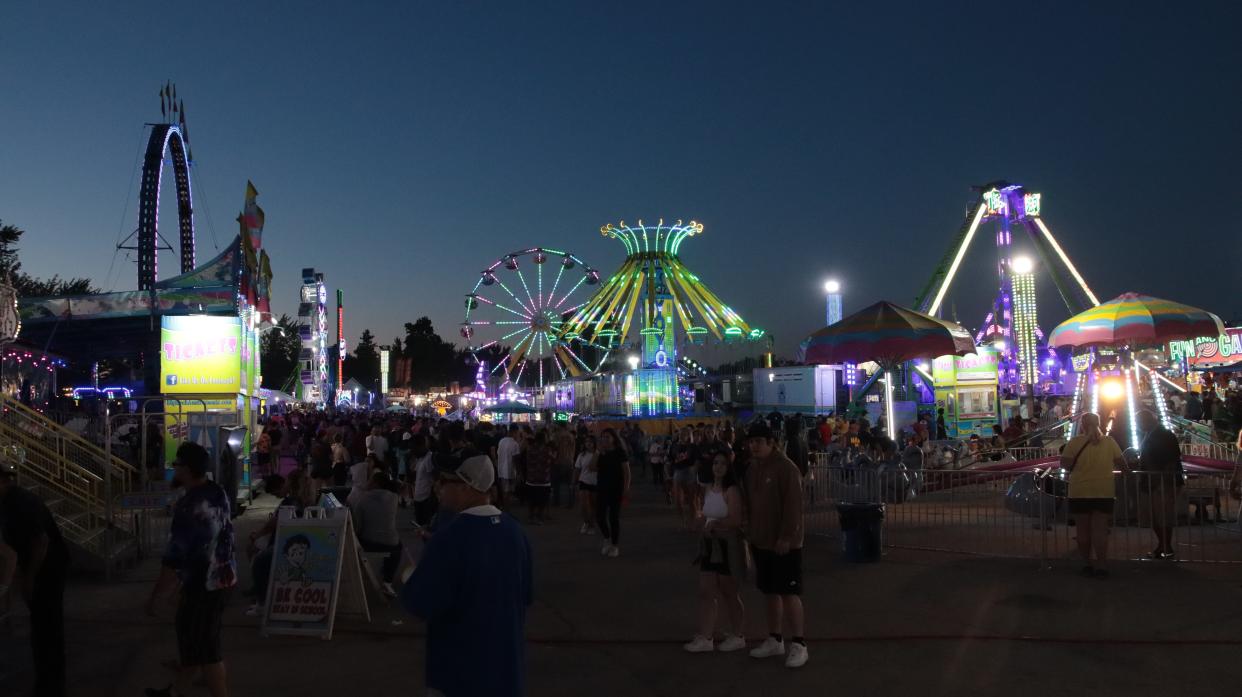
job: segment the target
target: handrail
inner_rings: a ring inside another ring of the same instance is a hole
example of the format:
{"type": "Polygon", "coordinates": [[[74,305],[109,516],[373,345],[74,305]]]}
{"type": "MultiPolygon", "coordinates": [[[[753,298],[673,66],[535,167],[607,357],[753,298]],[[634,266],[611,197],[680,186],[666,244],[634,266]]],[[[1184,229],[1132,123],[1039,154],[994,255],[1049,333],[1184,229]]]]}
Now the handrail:
{"type": "MultiPolygon", "coordinates": [[[[23,404],[19,401],[0,393],[0,407],[13,410],[29,421],[33,421],[41,427],[53,432],[59,437],[80,447],[101,461],[106,460],[109,456],[105,450],[64,426],[23,404]]],[[[133,475],[139,474],[137,468],[122,459],[112,456],[112,466],[133,475]]]]}

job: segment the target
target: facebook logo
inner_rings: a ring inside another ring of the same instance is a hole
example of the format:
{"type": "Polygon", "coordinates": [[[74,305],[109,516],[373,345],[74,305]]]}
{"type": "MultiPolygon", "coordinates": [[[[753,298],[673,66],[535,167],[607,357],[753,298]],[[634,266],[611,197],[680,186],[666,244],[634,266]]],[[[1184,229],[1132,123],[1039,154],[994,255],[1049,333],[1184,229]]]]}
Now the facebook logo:
{"type": "Polygon", "coordinates": [[[178,379],[176,375],[171,374],[166,376],[166,384],[170,386],[174,386],[178,384],[178,379]]]}

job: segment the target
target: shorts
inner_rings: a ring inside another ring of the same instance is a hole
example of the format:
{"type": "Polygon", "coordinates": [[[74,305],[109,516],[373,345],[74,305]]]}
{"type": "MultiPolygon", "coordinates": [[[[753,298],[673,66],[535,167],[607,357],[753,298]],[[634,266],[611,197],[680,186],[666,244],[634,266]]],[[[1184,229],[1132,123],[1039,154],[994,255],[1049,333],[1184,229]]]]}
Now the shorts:
{"type": "Polygon", "coordinates": [[[693,467],[686,467],[673,470],[673,479],[675,483],[683,485],[688,485],[697,483],[697,477],[693,467]]]}
{"type": "Polygon", "coordinates": [[[772,550],[768,550],[752,547],[755,572],[755,584],[759,591],[766,595],[801,595],[802,585],[802,548],[790,550],[787,554],[781,555],[772,550]]]}
{"type": "Polygon", "coordinates": [[[183,588],[176,614],[175,625],[180,665],[185,667],[209,665],[223,662],[221,643],[222,615],[230,594],[228,589],[209,591],[183,588]]]}
{"type": "Polygon", "coordinates": [[[587,483],[579,481],[578,486],[579,491],[594,493],[596,492],[598,488],[597,485],[587,483]]]}
{"type": "Polygon", "coordinates": [[[698,560],[701,571],[705,573],[713,573],[726,576],[731,576],[730,555],[729,543],[727,539],[708,537],[704,537],[701,541],[700,552],[698,560]]]}
{"type": "Polygon", "coordinates": [[[1068,498],[1069,513],[1074,514],[1081,514],[1100,513],[1109,515],[1113,514],[1115,502],[1114,498],[1068,498]]]}

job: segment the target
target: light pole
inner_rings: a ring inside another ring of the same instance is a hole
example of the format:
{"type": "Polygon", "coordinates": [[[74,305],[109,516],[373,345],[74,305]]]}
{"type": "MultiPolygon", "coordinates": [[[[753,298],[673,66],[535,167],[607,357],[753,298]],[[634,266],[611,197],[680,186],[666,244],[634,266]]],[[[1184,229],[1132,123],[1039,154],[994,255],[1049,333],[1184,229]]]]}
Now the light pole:
{"type": "Polygon", "coordinates": [[[824,284],[824,289],[826,296],[826,324],[830,326],[840,321],[842,317],[842,304],[841,287],[840,282],[834,279],[829,279],[824,284]]]}

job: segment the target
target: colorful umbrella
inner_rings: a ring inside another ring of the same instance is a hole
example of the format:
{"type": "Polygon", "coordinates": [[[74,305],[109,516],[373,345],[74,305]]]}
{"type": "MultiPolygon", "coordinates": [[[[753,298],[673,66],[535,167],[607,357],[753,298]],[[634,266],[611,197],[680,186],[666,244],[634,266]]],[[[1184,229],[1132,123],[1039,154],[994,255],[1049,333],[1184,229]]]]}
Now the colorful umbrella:
{"type": "Polygon", "coordinates": [[[946,355],[963,355],[975,352],[975,345],[969,332],[959,325],[886,302],[881,301],[814,333],[805,341],[805,363],[824,364],[874,361],[889,369],[902,362],[918,358],[928,358],[946,355]]]}
{"type": "Polygon", "coordinates": [[[1074,316],[1057,326],[1049,338],[1049,345],[1055,347],[1074,347],[1120,345],[1161,345],[1169,341],[1207,336],[1216,337],[1225,333],[1225,329],[1219,317],[1209,312],[1185,305],[1136,293],[1127,293],[1074,316]]]}

